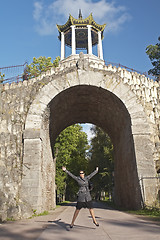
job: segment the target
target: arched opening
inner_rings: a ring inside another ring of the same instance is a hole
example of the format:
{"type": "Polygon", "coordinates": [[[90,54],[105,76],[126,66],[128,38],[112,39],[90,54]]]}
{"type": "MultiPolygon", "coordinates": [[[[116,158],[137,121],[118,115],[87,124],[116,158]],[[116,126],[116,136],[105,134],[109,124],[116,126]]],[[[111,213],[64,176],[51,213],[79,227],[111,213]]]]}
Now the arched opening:
{"type": "Polygon", "coordinates": [[[56,188],[56,203],[60,203],[63,201],[76,201],[77,199],[78,186],[76,182],[62,171],[62,166],[64,166],[72,173],[77,176],[79,176],[79,171],[83,170],[87,176],[88,175],[95,170],[98,165],[99,170],[95,177],[91,181],[91,192],[93,199],[98,200],[104,200],[108,199],[114,201],[114,175],[113,177],[114,170],[113,147],[111,140],[107,134],[103,130],[96,126],[91,124],[75,124],[68,127],[61,132],[56,141],[54,148],[54,152],[56,152],[56,174],[55,178],[56,188]]]}
{"type": "Polygon", "coordinates": [[[92,123],[102,128],[110,137],[114,146],[114,155],[115,167],[114,171],[115,189],[115,201],[118,206],[135,209],[141,207],[141,197],[138,178],[134,144],[131,127],[131,121],[129,113],[124,104],[117,96],[107,90],[93,86],[82,85],[80,86],[71,87],[68,89],[63,91],[51,100],[48,107],[50,113],[49,124],[49,132],[52,151],[54,147],[55,140],[61,131],[72,124],[79,123],[92,123]]]}

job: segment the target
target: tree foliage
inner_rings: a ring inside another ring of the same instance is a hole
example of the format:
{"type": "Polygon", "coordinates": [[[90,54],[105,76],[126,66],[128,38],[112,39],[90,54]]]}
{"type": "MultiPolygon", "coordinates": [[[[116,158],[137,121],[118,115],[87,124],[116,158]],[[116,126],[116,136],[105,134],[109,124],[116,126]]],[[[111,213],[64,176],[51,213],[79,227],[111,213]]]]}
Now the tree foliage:
{"type": "Polygon", "coordinates": [[[3,83],[5,75],[4,73],[3,75],[0,71],[0,83],[3,83]]]}
{"type": "Polygon", "coordinates": [[[66,200],[76,200],[76,194],[78,191],[78,186],[76,182],[64,172],[62,170],[62,166],[66,166],[68,170],[72,172],[75,175],[79,175],[79,170],[84,170],[87,175],[94,171],[97,166],[99,167],[99,172],[92,180],[94,184],[94,187],[92,191],[94,196],[98,195],[99,198],[101,191],[112,192],[113,184],[113,178],[112,174],[114,169],[113,154],[113,146],[110,139],[108,135],[99,128],[95,126],[91,129],[93,130],[95,136],[92,140],[90,150],[87,139],[87,135],[82,131],[82,127],[78,124],[76,124],[69,127],[62,131],[56,140],[54,149],[55,153],[58,148],[58,154],[56,160],[56,176],[57,194],[62,196],[66,195],[66,200]]]}
{"type": "Polygon", "coordinates": [[[91,142],[90,157],[91,155],[90,164],[89,162],[90,167],[88,167],[92,170],[94,170],[96,166],[99,166],[99,174],[96,175],[93,180],[94,186],[93,192],[95,196],[99,197],[100,196],[100,192],[103,191],[110,193],[112,192],[113,184],[113,172],[114,168],[113,153],[113,146],[111,142],[111,140],[107,134],[101,130],[101,128],[94,126],[92,130],[95,136],[93,138],[91,142]]]}
{"type": "Polygon", "coordinates": [[[79,174],[79,171],[81,168],[85,170],[87,169],[88,160],[86,156],[86,151],[88,148],[87,134],[82,131],[82,127],[78,124],[76,124],[69,127],[62,131],[56,140],[56,141],[54,149],[55,152],[58,148],[58,154],[56,160],[56,178],[57,194],[60,195],[66,195],[68,200],[69,199],[73,199],[73,197],[76,193],[77,189],[77,184],[69,177],[62,170],[62,166],[66,166],[68,170],[72,172],[76,175],[79,174]]]}
{"type": "Polygon", "coordinates": [[[146,52],[150,59],[152,64],[155,67],[152,69],[150,69],[148,73],[153,75],[157,77],[157,79],[159,75],[160,76],[160,37],[159,38],[158,37],[159,43],[155,44],[156,45],[151,45],[147,46],[146,51],[146,52]]]}
{"type": "Polygon", "coordinates": [[[58,67],[60,59],[60,57],[56,57],[56,58],[52,63],[52,58],[50,57],[46,58],[41,56],[42,57],[36,58],[34,56],[32,63],[26,66],[25,72],[24,74],[28,76],[29,79],[35,77],[39,76],[42,72],[45,72],[53,67],[58,67]]]}

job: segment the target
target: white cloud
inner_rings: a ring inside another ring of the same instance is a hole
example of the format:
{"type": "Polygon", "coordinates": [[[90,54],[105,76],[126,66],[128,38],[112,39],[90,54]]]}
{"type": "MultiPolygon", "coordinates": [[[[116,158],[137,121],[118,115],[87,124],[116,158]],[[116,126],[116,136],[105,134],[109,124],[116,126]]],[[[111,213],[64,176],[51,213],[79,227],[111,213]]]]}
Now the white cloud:
{"type": "Polygon", "coordinates": [[[117,5],[113,2],[109,2],[106,0],[100,0],[94,3],[93,0],[56,0],[51,3],[47,5],[44,0],[39,1],[37,0],[34,4],[34,10],[33,15],[35,22],[36,26],[36,30],[39,34],[44,35],[48,35],[57,34],[56,23],[60,24],[64,24],[67,20],[70,13],[73,17],[78,18],[78,12],[80,8],[82,11],[83,18],[87,18],[91,12],[96,22],[101,24],[108,23],[105,31],[116,32],[121,29],[122,25],[132,17],[127,13],[127,9],[123,6],[117,5]]]}
{"type": "Polygon", "coordinates": [[[39,2],[35,2],[34,5],[34,9],[33,16],[36,21],[40,21],[39,20],[41,17],[41,15],[43,11],[43,7],[41,3],[39,2]]]}

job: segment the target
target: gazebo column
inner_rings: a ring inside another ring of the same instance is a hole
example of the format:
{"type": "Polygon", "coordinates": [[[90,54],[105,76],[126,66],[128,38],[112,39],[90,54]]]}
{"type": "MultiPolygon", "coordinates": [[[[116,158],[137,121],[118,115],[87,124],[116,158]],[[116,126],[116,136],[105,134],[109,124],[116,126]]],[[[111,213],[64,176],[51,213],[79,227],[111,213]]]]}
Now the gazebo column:
{"type": "Polygon", "coordinates": [[[75,32],[75,25],[73,25],[71,26],[72,30],[72,55],[76,54],[76,45],[75,32]]]}
{"type": "Polygon", "coordinates": [[[91,25],[87,25],[88,29],[88,54],[92,54],[92,42],[91,29],[91,25]]]}
{"type": "Polygon", "coordinates": [[[101,35],[101,31],[98,31],[98,57],[103,60],[103,55],[102,42],[101,35]]]}
{"type": "Polygon", "coordinates": [[[61,32],[61,59],[62,61],[65,57],[65,41],[64,32],[61,32]]]}

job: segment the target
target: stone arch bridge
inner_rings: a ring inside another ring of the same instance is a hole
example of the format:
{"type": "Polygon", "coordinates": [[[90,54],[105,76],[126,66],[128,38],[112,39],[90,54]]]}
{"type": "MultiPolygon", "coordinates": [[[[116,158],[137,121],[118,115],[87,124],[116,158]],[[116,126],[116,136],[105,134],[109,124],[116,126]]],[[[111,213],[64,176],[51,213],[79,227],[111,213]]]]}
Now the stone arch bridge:
{"type": "Polygon", "coordinates": [[[56,138],[62,130],[71,125],[77,123],[92,123],[100,127],[109,134],[114,145],[115,175],[115,201],[118,205],[132,209],[140,208],[143,201],[147,204],[153,204],[157,197],[158,185],[157,172],[159,169],[160,149],[159,151],[160,139],[159,125],[160,119],[159,84],[135,72],[129,72],[124,69],[114,67],[111,65],[106,66],[103,61],[91,55],[80,55],[82,54],[69,57],[61,61],[59,67],[51,70],[36,78],[21,82],[1,85],[1,104],[0,151],[0,218],[3,220],[9,217],[17,218],[30,216],[34,208],[38,213],[55,207],[55,162],[53,148],[56,138]]]}

